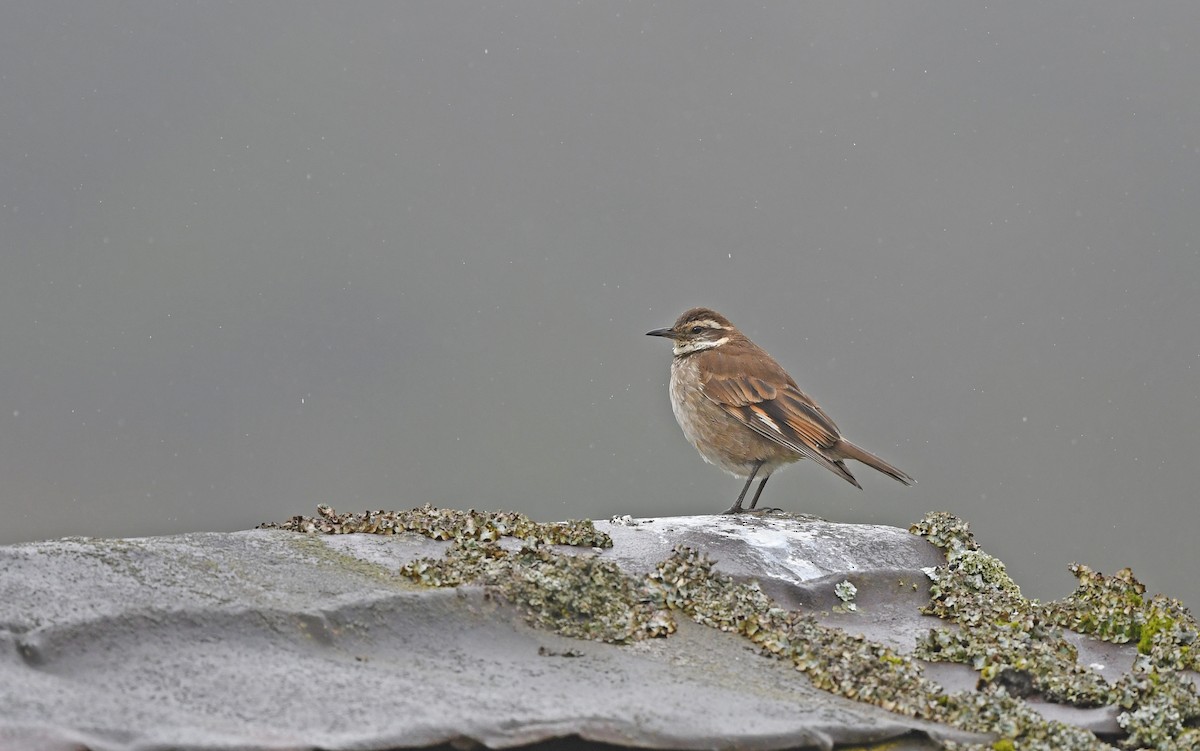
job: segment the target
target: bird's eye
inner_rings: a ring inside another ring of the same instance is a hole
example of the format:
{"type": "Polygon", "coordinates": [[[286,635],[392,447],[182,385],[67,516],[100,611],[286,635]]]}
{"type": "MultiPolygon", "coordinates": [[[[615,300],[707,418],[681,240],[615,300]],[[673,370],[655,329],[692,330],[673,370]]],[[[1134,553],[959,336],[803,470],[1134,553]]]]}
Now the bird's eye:
{"type": "Polygon", "coordinates": [[[698,325],[691,328],[691,333],[698,334],[704,331],[704,327],[698,325]]]}

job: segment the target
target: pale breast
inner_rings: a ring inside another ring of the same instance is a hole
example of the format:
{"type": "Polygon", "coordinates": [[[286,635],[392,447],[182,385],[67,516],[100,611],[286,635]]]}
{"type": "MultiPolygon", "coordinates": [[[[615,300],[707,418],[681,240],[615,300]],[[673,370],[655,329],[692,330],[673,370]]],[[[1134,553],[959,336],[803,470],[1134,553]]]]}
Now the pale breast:
{"type": "Polygon", "coordinates": [[[733,417],[703,394],[695,358],[678,358],[673,361],[670,393],[673,411],[684,434],[706,461],[740,477],[747,477],[758,462],[765,462],[757,476],[763,478],[780,467],[802,458],[790,450],[762,437],[733,417]]]}

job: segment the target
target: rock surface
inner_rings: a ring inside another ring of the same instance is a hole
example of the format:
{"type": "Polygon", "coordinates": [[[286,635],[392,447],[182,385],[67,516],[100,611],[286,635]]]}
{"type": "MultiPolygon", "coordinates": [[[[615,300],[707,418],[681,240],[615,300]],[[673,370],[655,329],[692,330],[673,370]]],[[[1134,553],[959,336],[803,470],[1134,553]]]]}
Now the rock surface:
{"type": "MultiPolygon", "coordinates": [[[[429,590],[395,575],[401,565],[418,557],[440,556],[448,544],[412,534],[328,536],[259,530],[136,539],[68,539],[0,547],[0,749],[391,749],[444,744],[508,747],[566,738],[648,748],[816,748],[904,739],[897,748],[925,748],[927,737],[964,737],[957,731],[897,715],[815,689],[791,666],[759,655],[744,638],[685,621],[673,636],[623,646],[570,639],[528,626],[522,614],[477,586],[429,590]]],[[[915,614],[929,596],[924,569],[945,562],[939,550],[901,529],[839,524],[780,516],[703,516],[597,524],[614,542],[612,549],[573,552],[608,557],[632,573],[649,571],[682,542],[717,560],[717,570],[757,582],[783,607],[820,611],[847,629],[905,651],[937,620],[915,614]],[[835,586],[846,579],[857,587],[857,613],[839,612],[835,586]]]]}

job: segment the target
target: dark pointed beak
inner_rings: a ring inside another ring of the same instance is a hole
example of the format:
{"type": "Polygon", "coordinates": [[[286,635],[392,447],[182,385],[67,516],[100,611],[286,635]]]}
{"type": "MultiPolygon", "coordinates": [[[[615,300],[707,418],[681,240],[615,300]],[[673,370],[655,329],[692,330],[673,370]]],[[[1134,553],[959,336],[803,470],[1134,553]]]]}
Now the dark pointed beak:
{"type": "Polygon", "coordinates": [[[646,336],[655,336],[671,338],[673,337],[673,330],[670,328],[660,328],[647,332],[646,336]]]}

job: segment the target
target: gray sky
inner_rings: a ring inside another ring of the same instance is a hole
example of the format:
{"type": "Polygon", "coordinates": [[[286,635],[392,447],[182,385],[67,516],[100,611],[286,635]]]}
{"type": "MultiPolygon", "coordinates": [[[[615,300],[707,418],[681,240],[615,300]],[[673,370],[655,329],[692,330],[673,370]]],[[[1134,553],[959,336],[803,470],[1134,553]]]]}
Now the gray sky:
{"type": "Polygon", "coordinates": [[[741,483],[702,462],[675,426],[666,394],[670,346],[642,335],[696,304],[718,308],[776,357],[853,439],[919,479],[911,489],[863,469],[863,492],[808,464],[772,479],[763,503],[840,520],[907,525],[933,509],[963,515],[1032,596],[1059,597],[1074,588],[1066,567],[1074,559],[1109,573],[1129,564],[1149,586],[1200,604],[1195,434],[1200,423],[1200,53],[1196,2],[1035,4],[911,3],[284,3],[240,4],[139,2],[8,2],[0,13],[0,543],[67,535],[121,536],[245,528],[330,504],[343,510],[434,505],[521,510],[541,519],[703,513],[726,509],[741,483]]]}

